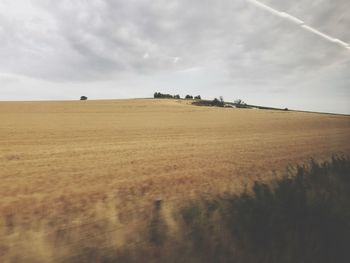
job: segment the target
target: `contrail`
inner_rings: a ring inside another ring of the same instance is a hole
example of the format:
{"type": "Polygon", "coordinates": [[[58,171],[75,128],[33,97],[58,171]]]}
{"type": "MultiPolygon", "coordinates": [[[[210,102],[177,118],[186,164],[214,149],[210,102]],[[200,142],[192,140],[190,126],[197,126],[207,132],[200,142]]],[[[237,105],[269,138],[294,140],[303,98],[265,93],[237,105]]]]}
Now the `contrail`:
{"type": "Polygon", "coordinates": [[[281,12],[256,0],[246,0],[249,2],[271,13],[280,17],[288,20],[298,25],[302,28],[307,31],[315,34],[333,43],[335,43],[349,50],[350,50],[350,44],[336,38],[334,38],[326,34],[321,32],[314,28],[305,24],[304,21],[301,20],[287,13],[283,12],[281,12]]]}

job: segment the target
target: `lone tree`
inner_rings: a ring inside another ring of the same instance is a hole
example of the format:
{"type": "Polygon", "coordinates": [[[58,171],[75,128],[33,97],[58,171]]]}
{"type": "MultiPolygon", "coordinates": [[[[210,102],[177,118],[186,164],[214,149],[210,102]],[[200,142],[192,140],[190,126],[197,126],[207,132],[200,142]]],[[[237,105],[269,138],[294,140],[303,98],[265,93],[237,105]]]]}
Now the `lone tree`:
{"type": "Polygon", "coordinates": [[[197,96],[195,96],[194,99],[201,100],[201,96],[199,95],[197,96]]]}
{"type": "Polygon", "coordinates": [[[87,100],[89,98],[85,96],[81,96],[80,99],[81,100],[87,100]]]}

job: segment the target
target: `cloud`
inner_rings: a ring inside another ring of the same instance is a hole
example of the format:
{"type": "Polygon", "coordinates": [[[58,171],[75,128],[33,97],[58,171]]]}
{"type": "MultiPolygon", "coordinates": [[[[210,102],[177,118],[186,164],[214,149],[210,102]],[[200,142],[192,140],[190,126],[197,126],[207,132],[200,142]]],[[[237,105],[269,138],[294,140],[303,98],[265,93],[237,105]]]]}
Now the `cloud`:
{"type": "MultiPolygon", "coordinates": [[[[326,96],[337,101],[345,86],[350,86],[348,74],[350,56],[348,44],[350,40],[348,32],[350,22],[348,1],[304,0],[294,1],[264,0],[264,4],[257,1],[237,0],[233,1],[187,0],[164,1],[160,0],[74,0],[55,1],[51,0],[5,0],[0,2],[0,72],[28,78],[31,84],[27,94],[41,94],[46,98],[56,97],[65,98],[60,92],[67,92],[69,86],[73,98],[87,90],[94,90],[93,94],[121,94],[132,97],[152,95],[155,88],[173,93],[191,92],[210,97],[221,95],[241,97],[267,96],[271,94],[289,94],[288,99],[297,98],[299,89],[305,89],[304,83],[308,83],[308,89],[335,92],[333,97],[328,92],[326,96]],[[316,80],[321,71],[324,78],[323,83],[316,80]],[[332,72],[336,67],[339,74],[332,72]]],[[[25,80],[6,82],[7,94],[12,93],[11,98],[23,95],[25,80]]],[[[322,108],[321,100],[310,96],[310,105],[322,108]]],[[[287,100],[281,95],[278,100],[275,96],[271,103],[287,100]]],[[[1,87],[4,80],[0,79],[1,87]]]]}

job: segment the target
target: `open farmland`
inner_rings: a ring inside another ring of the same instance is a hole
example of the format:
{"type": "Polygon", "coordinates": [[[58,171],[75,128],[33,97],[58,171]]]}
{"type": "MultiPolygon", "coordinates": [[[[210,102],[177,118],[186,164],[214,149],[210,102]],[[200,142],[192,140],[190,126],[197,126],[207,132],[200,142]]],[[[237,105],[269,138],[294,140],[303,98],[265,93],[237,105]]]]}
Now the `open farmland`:
{"type": "Polygon", "coordinates": [[[147,214],[154,199],[162,198],[169,207],[200,195],[211,195],[225,191],[238,191],[255,180],[269,180],[285,170],[288,165],[302,163],[307,159],[326,160],[333,154],[350,155],[350,116],[244,109],[232,109],[191,106],[183,100],[140,100],[40,102],[0,102],[0,261],[13,262],[19,258],[26,258],[26,262],[49,262],[61,255],[69,255],[81,236],[85,237],[91,234],[94,238],[82,238],[93,244],[106,242],[104,237],[99,238],[94,235],[106,227],[118,230],[118,236],[102,245],[128,243],[128,232],[138,228],[138,214],[147,214]],[[61,230],[69,229],[68,233],[61,230]],[[63,245],[69,242],[69,247],[63,245]]]}

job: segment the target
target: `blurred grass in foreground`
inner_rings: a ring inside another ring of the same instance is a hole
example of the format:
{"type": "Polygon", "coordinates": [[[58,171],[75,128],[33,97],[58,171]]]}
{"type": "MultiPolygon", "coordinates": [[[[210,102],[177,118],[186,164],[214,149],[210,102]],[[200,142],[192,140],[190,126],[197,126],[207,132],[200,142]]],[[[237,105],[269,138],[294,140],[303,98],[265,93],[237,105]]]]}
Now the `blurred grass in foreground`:
{"type": "Polygon", "coordinates": [[[319,163],[312,160],[309,164],[288,169],[284,176],[268,184],[259,182],[255,182],[252,189],[247,189],[241,194],[224,194],[215,198],[197,200],[178,208],[173,211],[173,224],[169,227],[169,220],[163,217],[159,202],[157,203],[147,228],[139,233],[142,237],[138,243],[116,250],[101,251],[97,249],[90,249],[89,253],[81,253],[76,262],[199,262],[276,263],[315,262],[319,263],[334,262],[340,263],[350,262],[350,252],[348,248],[350,241],[350,165],[349,159],[342,157],[333,157],[330,161],[319,163]]]}

